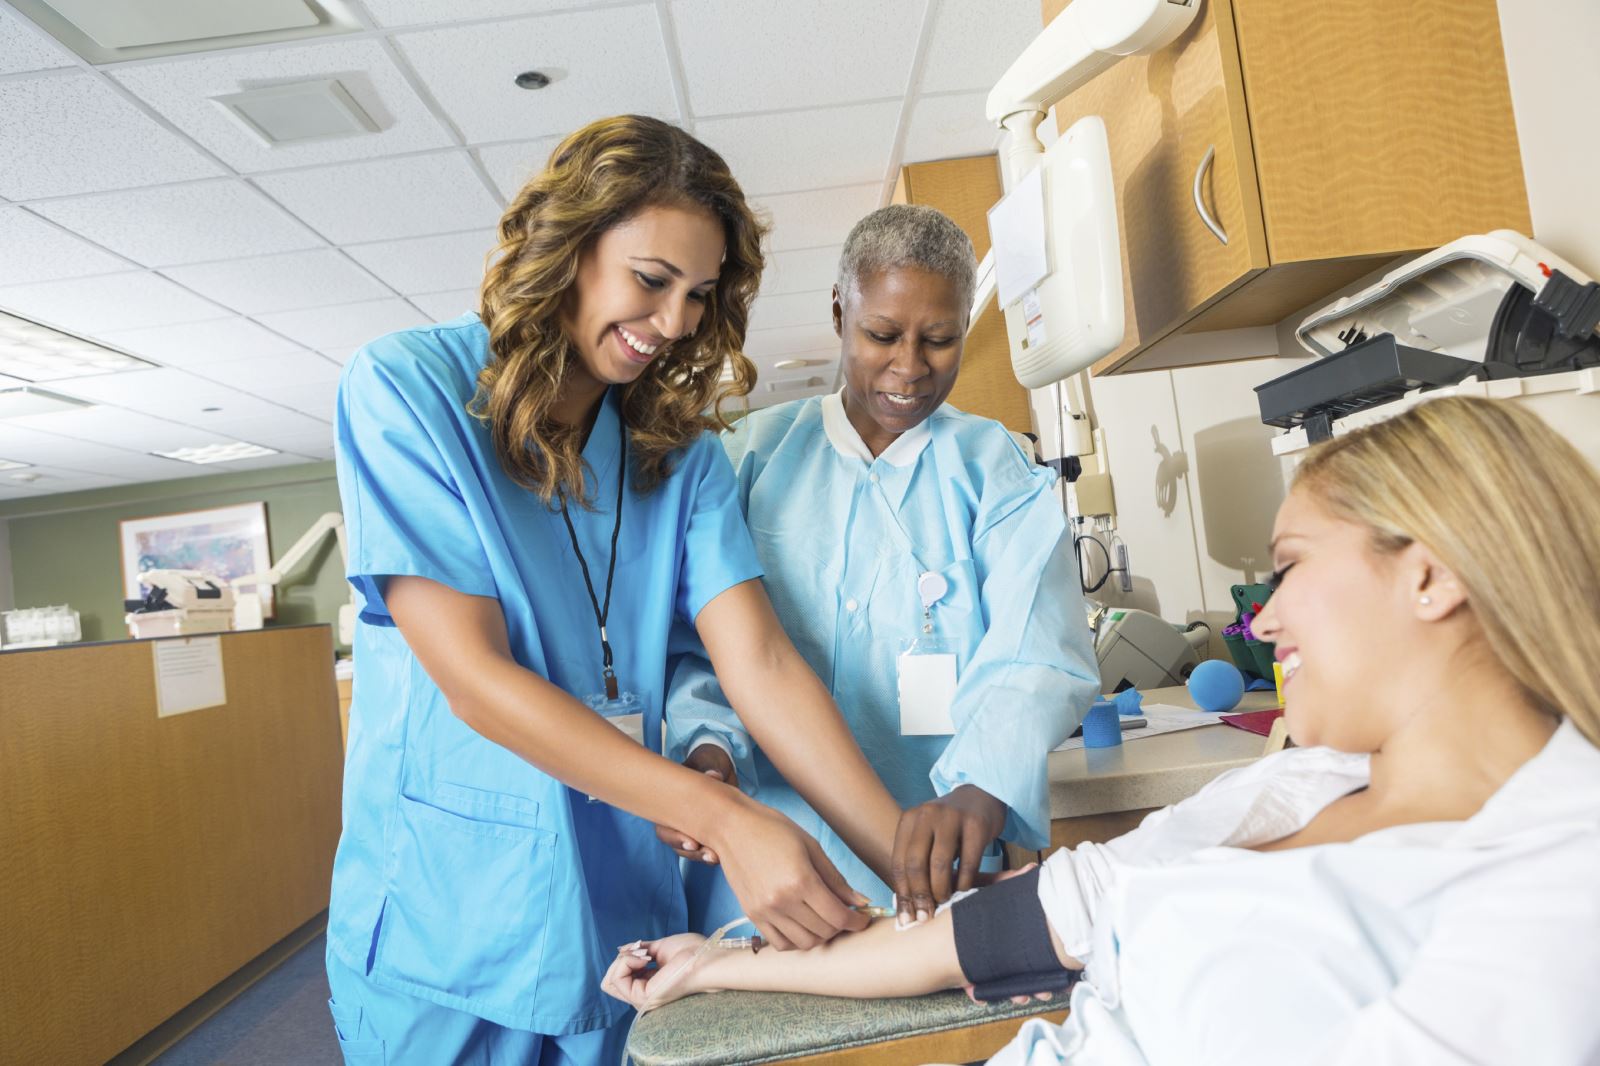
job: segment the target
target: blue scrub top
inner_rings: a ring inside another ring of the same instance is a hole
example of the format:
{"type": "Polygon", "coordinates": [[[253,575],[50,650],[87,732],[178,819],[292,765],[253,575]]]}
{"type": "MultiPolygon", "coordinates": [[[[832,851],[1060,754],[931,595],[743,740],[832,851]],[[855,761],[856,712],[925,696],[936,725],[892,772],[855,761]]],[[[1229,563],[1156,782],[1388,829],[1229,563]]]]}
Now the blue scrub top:
{"type": "MultiPolygon", "coordinates": [[[[382,601],[379,577],[412,574],[500,602],[515,660],[579,698],[603,690],[599,630],[561,515],[503,473],[486,427],[465,410],[488,354],[488,333],[475,314],[442,325],[403,331],[373,341],[352,357],[340,383],[336,430],[338,472],[349,543],[348,575],[363,602],[354,647],[358,671],[350,717],[341,836],[334,867],[328,934],[331,950],[376,983],[507,1026],[556,1035],[610,1026],[626,1009],[599,991],[599,980],[620,942],[681,931],[686,920],[676,859],[642,819],[589,800],[463,724],[410,651],[382,601]]],[[[708,432],[681,449],[670,476],[647,496],[626,490],[609,626],[620,685],[643,699],[647,743],[659,751],[664,687],[675,649],[693,645],[693,620],[711,598],[762,573],[739,508],[732,470],[715,437],[708,432]]],[[[607,393],[585,449],[593,511],[568,506],[578,539],[603,598],[620,459],[618,389],[607,393]]]]}

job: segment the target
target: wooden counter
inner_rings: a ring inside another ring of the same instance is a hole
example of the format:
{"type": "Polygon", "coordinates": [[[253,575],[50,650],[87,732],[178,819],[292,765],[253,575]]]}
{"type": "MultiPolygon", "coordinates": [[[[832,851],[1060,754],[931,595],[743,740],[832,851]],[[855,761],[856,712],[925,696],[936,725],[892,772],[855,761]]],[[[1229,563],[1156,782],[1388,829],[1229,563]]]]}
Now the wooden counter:
{"type": "Polygon", "coordinates": [[[341,757],[330,629],[323,624],[220,635],[227,703],[165,718],[157,715],[152,641],[127,641],[0,653],[0,913],[5,917],[0,949],[2,1059],[19,1063],[103,1063],[326,909],[333,856],[340,829],[341,757]]]}

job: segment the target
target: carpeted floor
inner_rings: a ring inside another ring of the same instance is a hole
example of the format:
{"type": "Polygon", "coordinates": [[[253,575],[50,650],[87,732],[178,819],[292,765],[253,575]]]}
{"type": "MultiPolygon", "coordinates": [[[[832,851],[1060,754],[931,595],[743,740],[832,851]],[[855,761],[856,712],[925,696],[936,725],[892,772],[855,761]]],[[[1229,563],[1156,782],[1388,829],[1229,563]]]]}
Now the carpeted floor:
{"type": "Polygon", "coordinates": [[[327,1007],[329,992],[325,970],[326,937],[320,935],[153,1062],[156,1066],[341,1066],[342,1060],[327,1007]]]}

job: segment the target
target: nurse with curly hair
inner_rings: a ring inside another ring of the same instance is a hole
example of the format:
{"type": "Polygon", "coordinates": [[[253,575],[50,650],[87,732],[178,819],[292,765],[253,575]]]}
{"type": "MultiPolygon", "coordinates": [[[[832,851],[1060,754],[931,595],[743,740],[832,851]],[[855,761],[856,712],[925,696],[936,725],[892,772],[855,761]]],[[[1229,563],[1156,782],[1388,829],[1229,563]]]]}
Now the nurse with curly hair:
{"type": "Polygon", "coordinates": [[[766,598],[729,464],[712,431],[723,394],[748,392],[755,372],[739,351],[762,266],[761,228],[722,159],[680,129],[647,117],[603,119],[569,136],[507,209],[476,314],[379,338],[352,357],[340,386],[336,429],[340,487],[350,534],[349,574],[362,599],[340,839],[328,918],[330,1006],[347,1063],[616,1062],[626,1008],[600,993],[600,978],[622,940],[683,929],[686,914],[676,856],[657,842],[651,823],[672,825],[716,855],[744,909],[776,947],[805,947],[865,926],[858,897],[810,837],[784,816],[659,755],[663,693],[674,656],[703,647],[743,721],[786,775],[852,844],[887,866],[899,809],[872,772],[824,689],[785,636],[766,598]]]}

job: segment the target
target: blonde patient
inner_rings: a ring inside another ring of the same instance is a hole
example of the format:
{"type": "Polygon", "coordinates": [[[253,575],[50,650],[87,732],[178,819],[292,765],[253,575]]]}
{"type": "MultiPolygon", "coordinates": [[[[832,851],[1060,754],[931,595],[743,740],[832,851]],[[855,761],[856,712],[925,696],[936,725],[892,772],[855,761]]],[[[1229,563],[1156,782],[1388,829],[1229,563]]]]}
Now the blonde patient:
{"type": "Polygon", "coordinates": [[[1254,626],[1284,662],[1286,717],[1296,747],[1227,774],[1113,842],[1058,851],[1040,868],[958,899],[928,923],[900,932],[887,920],[808,952],[697,952],[701,936],[673,936],[620,953],[604,979],[607,992],[644,1010],[696,993],[736,988],[864,997],[906,996],[1025,975],[1047,988],[1081,970],[1063,1026],[1032,1020],[992,1062],[1011,1064],[1523,1063],[1600,1063],[1600,663],[1600,474],[1532,412],[1509,402],[1447,397],[1322,445],[1301,465],[1272,534],[1276,591],[1254,626]]]}

